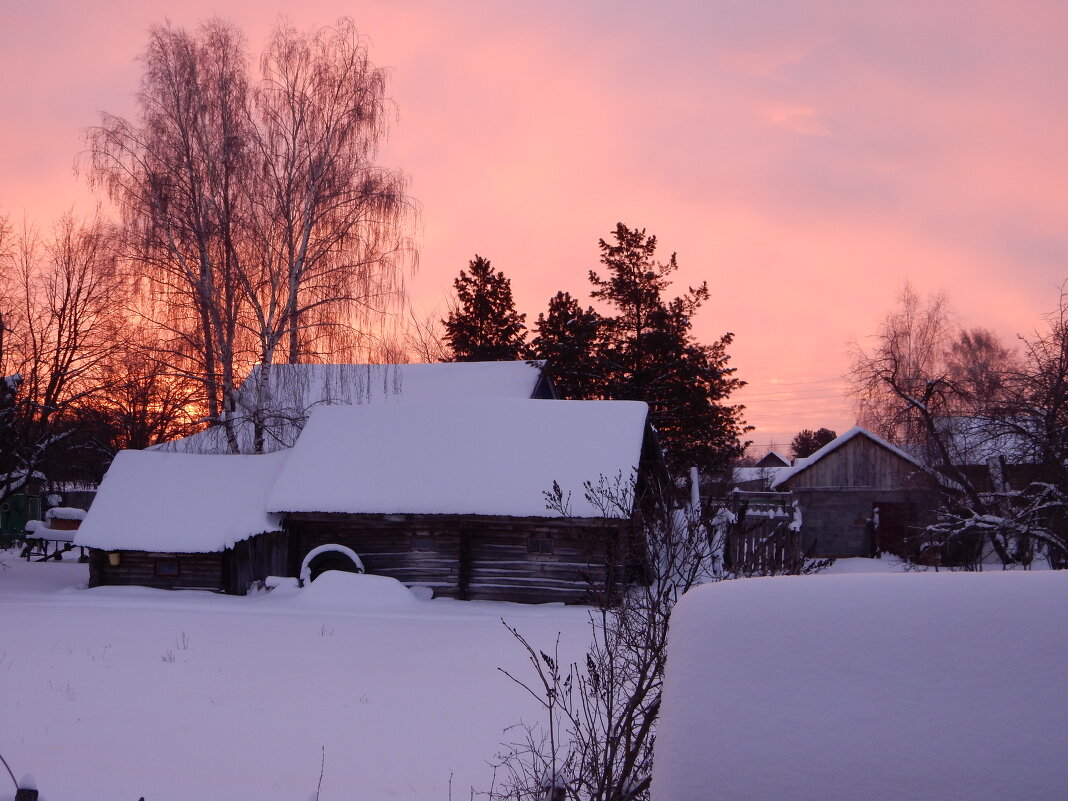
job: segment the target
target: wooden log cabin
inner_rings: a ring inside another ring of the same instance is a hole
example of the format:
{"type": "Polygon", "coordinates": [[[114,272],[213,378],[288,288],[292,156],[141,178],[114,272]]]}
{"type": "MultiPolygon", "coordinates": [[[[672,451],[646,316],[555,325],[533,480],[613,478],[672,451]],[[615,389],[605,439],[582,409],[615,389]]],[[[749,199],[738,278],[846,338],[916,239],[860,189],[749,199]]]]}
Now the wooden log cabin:
{"type": "Polygon", "coordinates": [[[922,530],[935,520],[940,498],[940,482],[917,459],[862,428],[853,428],[808,457],[778,472],[771,488],[779,492],[790,492],[801,512],[802,549],[809,555],[824,558],[829,557],[874,556],[883,551],[904,555],[922,530]]]}
{"type": "Polygon", "coordinates": [[[646,404],[636,402],[486,400],[458,403],[323,407],[313,413],[281,472],[268,501],[270,511],[283,517],[289,538],[289,575],[308,568],[313,576],[319,565],[303,563],[308,552],[332,543],[356,552],[369,572],[391,576],[411,586],[428,587],[437,595],[469,599],[584,602],[622,578],[636,552],[631,522],[635,498],[650,481],[662,479],[660,453],[648,433],[646,404]],[[586,481],[596,486],[602,481],[620,486],[604,504],[586,490],[586,481]],[[559,510],[546,498],[556,485],[560,491],[559,510]]]}
{"type": "Polygon", "coordinates": [[[265,498],[285,458],[284,453],[255,456],[229,456],[123,450],[116,456],[75,536],[75,545],[90,547],[90,585],[139,585],[165,589],[198,589],[244,594],[252,582],[285,572],[286,540],[279,517],[266,512],[265,498]]]}
{"type": "Polygon", "coordinates": [[[478,401],[319,407],[314,410],[293,448],[259,457],[123,451],[107,475],[76,542],[91,546],[90,584],[138,584],[169,589],[196,588],[243,594],[251,584],[272,575],[314,578],[326,569],[367,570],[446,597],[527,602],[587,602],[640,568],[644,552],[631,520],[637,498],[651,482],[666,482],[662,456],[647,423],[647,406],[634,402],[530,400],[482,400],[478,401]],[[585,482],[608,490],[604,496],[589,492],[585,482]],[[558,503],[548,501],[558,487],[558,503]]]}

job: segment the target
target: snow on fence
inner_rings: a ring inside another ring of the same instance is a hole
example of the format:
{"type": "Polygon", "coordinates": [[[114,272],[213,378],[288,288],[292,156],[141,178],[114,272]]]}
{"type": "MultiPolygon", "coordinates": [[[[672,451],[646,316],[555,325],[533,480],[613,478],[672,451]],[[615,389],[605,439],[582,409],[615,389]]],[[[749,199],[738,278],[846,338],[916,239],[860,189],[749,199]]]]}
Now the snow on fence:
{"type": "Polygon", "coordinates": [[[724,545],[724,565],[728,571],[749,575],[769,575],[798,572],[804,561],[798,510],[790,493],[760,492],[735,492],[732,497],[732,510],[737,521],[726,529],[724,545]]]}

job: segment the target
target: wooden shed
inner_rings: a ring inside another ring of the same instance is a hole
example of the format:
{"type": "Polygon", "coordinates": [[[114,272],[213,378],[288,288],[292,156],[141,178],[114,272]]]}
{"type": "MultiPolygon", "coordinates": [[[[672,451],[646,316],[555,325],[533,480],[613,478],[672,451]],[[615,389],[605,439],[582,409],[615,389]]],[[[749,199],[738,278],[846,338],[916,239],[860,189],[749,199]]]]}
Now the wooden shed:
{"type": "Polygon", "coordinates": [[[935,520],[940,498],[940,485],[916,458],[862,428],[853,428],[808,457],[779,472],[772,487],[779,492],[789,491],[798,503],[802,517],[802,544],[806,552],[817,557],[873,556],[882,551],[904,553],[907,541],[935,520]]]}
{"type": "Polygon", "coordinates": [[[451,402],[320,406],[313,410],[293,449],[255,456],[126,451],[117,456],[74,543],[90,547],[90,584],[135,584],[170,589],[193,588],[244,594],[250,583],[274,575],[313,579],[325,569],[363,571],[387,576],[445,597],[532,602],[581,602],[597,600],[643,570],[646,552],[632,520],[650,484],[668,484],[662,455],[647,421],[647,405],[638,402],[489,399],[451,402]]]}
{"type": "Polygon", "coordinates": [[[467,599],[584,602],[618,582],[641,561],[631,522],[637,496],[663,462],[647,427],[645,403],[609,401],[520,401],[488,400],[462,403],[406,404],[387,406],[330,406],[315,410],[290,455],[268,500],[268,508],[283,517],[289,538],[288,575],[322,569],[307,557],[336,562],[328,545],[357,554],[368,572],[391,576],[408,585],[428,587],[437,595],[467,599]],[[560,509],[554,509],[546,496],[559,487],[560,509]],[[601,505],[586,483],[607,493],[601,505]]]}
{"type": "Polygon", "coordinates": [[[243,595],[252,582],[286,572],[286,539],[279,517],[267,514],[265,500],[286,455],[232,456],[123,451],[117,455],[100,486],[95,500],[75,536],[74,545],[90,547],[90,585],[138,585],[167,589],[203,589],[243,595]]]}

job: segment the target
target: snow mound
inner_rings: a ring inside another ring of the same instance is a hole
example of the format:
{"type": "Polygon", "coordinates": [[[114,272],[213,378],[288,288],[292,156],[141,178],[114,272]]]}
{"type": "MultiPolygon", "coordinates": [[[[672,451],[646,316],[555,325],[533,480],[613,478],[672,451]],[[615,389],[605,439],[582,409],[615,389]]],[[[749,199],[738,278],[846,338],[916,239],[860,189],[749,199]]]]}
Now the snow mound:
{"type": "Polygon", "coordinates": [[[1068,718],[1068,627],[1055,622],[1068,601],[1068,572],[1043,572],[872,574],[740,580],[700,587],[685,596],[673,612],[652,792],[653,801],[706,797],[803,801],[881,801],[959,799],[974,801],[1066,797],[1068,764],[1063,758],[1063,736],[1068,718]]]}
{"type": "Polygon", "coordinates": [[[300,603],[317,606],[336,608],[375,609],[402,608],[418,603],[416,596],[397,580],[386,576],[352,573],[341,571],[328,570],[317,577],[297,596],[300,603]]]}

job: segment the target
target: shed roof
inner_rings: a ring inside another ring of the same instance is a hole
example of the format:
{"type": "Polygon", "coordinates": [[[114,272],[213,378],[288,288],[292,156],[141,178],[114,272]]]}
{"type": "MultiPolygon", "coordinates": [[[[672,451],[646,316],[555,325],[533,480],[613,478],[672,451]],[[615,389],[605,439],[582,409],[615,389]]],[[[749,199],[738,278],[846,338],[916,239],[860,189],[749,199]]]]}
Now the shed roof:
{"type": "Polygon", "coordinates": [[[526,517],[556,517],[558,513],[547,509],[545,495],[556,481],[570,501],[571,516],[583,518],[626,515],[618,508],[603,512],[585,497],[583,483],[621,478],[629,488],[638,470],[648,408],[641,402],[607,401],[474,400],[465,402],[382,404],[362,406],[325,406],[315,409],[281,472],[267,503],[272,512],[462,514],[526,517]]]}
{"type": "Polygon", "coordinates": [[[782,486],[799,474],[827,456],[836,451],[857,437],[864,437],[882,447],[926,473],[926,469],[922,463],[911,455],[862,427],[854,427],[837,437],[809,456],[805,458],[797,460],[792,467],[780,469],[771,483],[771,488],[776,489],[782,486]]]}
{"type": "Polygon", "coordinates": [[[113,461],[76,536],[75,544],[110,550],[131,550],[188,553],[218,552],[257,533],[279,530],[279,516],[266,513],[266,497],[288,453],[251,456],[121,451],[113,461]]]}
{"type": "Polygon", "coordinates": [[[790,466],[791,460],[787,457],[777,451],[771,450],[760,459],[754,466],[760,468],[776,468],[790,466]]]}
{"type": "MultiPolygon", "coordinates": [[[[271,415],[266,422],[270,431],[265,442],[265,450],[272,451],[293,446],[312,409],[324,405],[376,405],[414,402],[425,403],[443,400],[507,399],[530,399],[543,379],[540,363],[514,362],[464,362],[429,364],[374,365],[358,364],[278,364],[270,366],[268,381],[271,415]]],[[[188,437],[154,446],[154,450],[193,453],[229,453],[224,428],[215,426],[188,437]]],[[[241,453],[252,453],[254,432],[251,420],[244,417],[236,422],[236,432],[241,453]]],[[[251,409],[256,396],[257,381],[264,367],[256,365],[237,393],[251,409]]]]}

